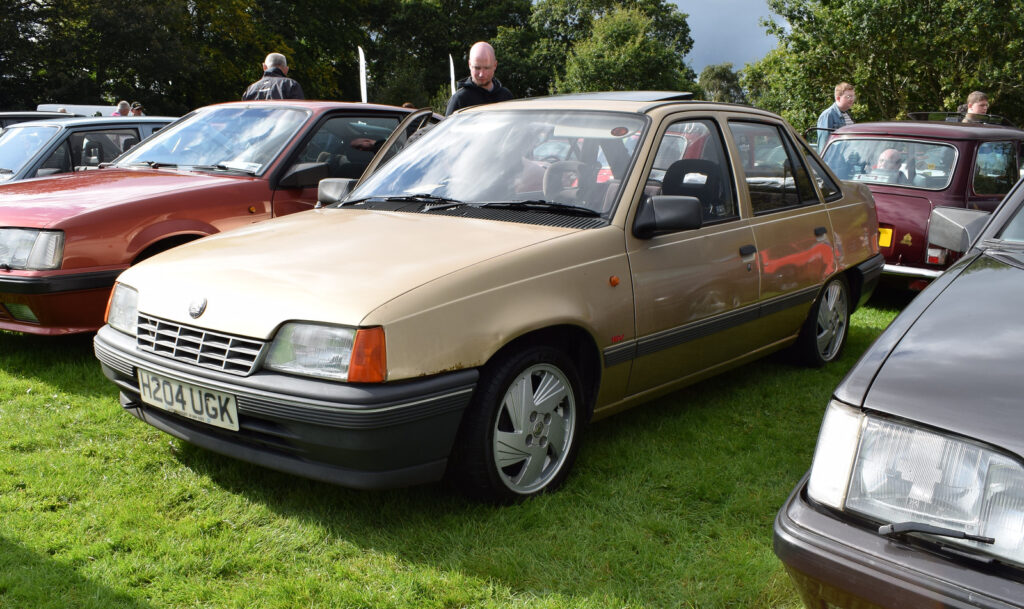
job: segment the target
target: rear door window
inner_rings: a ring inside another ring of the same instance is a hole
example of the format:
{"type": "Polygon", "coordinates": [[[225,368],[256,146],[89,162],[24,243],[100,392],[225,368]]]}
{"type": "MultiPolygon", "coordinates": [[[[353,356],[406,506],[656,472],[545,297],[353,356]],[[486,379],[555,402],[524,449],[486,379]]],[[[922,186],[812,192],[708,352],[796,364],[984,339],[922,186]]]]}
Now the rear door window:
{"type": "Polygon", "coordinates": [[[739,151],[754,214],[770,213],[775,211],[820,203],[806,168],[789,139],[785,137],[778,125],[749,122],[730,121],[729,126],[739,151]]]}

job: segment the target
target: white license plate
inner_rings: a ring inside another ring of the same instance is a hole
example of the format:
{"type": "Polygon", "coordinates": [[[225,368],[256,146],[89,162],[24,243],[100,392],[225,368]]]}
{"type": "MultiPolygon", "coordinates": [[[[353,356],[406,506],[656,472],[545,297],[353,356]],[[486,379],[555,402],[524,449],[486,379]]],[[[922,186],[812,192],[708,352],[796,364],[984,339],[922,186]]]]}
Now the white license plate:
{"type": "Polygon", "coordinates": [[[185,417],[211,425],[235,431],[239,429],[235,396],[175,380],[140,369],[137,370],[141,400],[148,404],[185,417]]]}

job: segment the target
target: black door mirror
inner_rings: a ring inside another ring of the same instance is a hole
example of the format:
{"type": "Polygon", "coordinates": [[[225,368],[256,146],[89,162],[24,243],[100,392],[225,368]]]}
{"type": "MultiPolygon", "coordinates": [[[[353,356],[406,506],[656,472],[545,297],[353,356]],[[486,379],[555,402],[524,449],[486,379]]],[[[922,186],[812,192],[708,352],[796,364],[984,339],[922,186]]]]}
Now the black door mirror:
{"type": "Polygon", "coordinates": [[[640,204],[634,221],[633,234],[639,239],[649,239],[659,234],[700,228],[702,224],[702,217],[701,204],[698,198],[690,196],[656,195],[644,199],[640,204]]]}
{"type": "Polygon", "coordinates": [[[278,182],[278,188],[306,188],[317,186],[322,179],[329,177],[329,169],[327,163],[297,163],[291,167],[278,182]]]}

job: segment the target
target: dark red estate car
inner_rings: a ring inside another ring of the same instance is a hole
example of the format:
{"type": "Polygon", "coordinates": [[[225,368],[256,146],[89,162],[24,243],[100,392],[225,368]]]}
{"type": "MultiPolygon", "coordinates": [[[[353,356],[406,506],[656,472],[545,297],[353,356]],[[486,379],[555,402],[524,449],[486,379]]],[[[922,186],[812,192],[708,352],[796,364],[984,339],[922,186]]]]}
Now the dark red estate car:
{"type": "Polygon", "coordinates": [[[936,207],[957,207],[992,211],[1019,178],[1024,131],[1010,126],[940,121],[862,122],[833,131],[821,156],[839,178],[867,184],[875,199],[879,224],[879,245],[886,261],[882,275],[912,289],[919,289],[946,269],[957,256],[942,248],[927,246],[931,211],[936,207]]]}
{"type": "MultiPolygon", "coordinates": [[[[104,308],[115,278],[131,264],[164,250],[207,235],[311,208],[316,204],[318,182],[325,177],[360,177],[378,147],[412,111],[388,106],[336,102],[291,100],[229,103],[199,108],[135,147],[104,168],[0,185],[0,329],[47,335],[92,331],[103,325],[104,308]]],[[[437,121],[439,117],[424,109],[409,119],[422,122],[437,121]]]]}

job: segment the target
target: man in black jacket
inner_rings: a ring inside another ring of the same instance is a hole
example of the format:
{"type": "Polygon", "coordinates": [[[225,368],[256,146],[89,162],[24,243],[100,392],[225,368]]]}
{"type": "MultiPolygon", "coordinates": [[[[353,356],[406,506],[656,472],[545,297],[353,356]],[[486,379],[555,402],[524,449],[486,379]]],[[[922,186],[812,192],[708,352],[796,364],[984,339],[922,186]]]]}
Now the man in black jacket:
{"type": "Polygon", "coordinates": [[[497,63],[493,47],[485,42],[477,42],[471,47],[468,64],[471,76],[458,82],[459,88],[452,96],[447,104],[446,115],[450,115],[457,110],[463,108],[513,99],[512,93],[501,85],[494,75],[497,63]]]}
{"type": "Polygon", "coordinates": [[[279,53],[269,53],[262,66],[264,72],[262,78],[249,86],[241,97],[243,101],[277,99],[304,99],[304,93],[298,82],[286,76],[289,70],[285,56],[279,53]]]}

